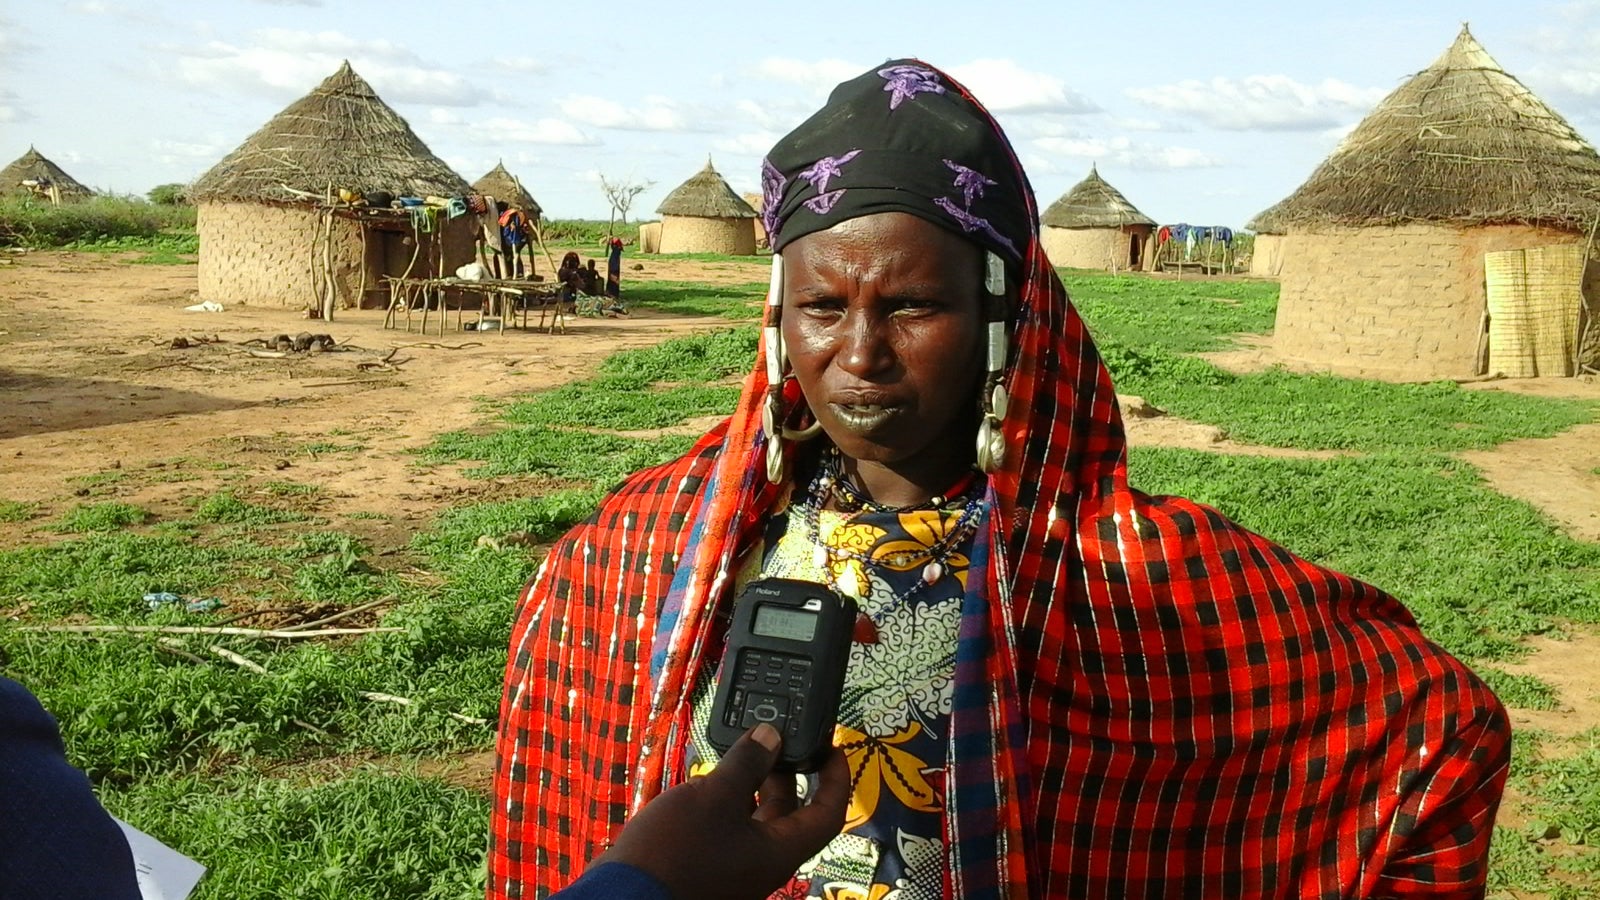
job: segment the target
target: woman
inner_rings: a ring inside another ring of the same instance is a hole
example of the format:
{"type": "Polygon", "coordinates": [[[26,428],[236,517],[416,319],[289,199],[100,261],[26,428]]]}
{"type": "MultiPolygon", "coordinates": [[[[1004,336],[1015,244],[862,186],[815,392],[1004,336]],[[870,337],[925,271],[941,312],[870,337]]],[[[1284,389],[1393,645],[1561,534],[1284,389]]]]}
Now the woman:
{"type": "Polygon", "coordinates": [[[620,291],[621,266],[623,249],[626,242],[622,239],[613,235],[607,238],[603,243],[608,259],[607,275],[605,289],[605,294],[614,301],[619,301],[620,291]]]}
{"type": "Polygon", "coordinates": [[[1481,893],[1490,830],[1506,771],[1509,731],[1498,700],[1463,666],[1424,639],[1403,607],[1377,589],[1315,566],[1184,499],[1148,497],[1128,487],[1122,426],[1108,374],[1039,245],[1035,196],[1000,129],[959,83],[910,59],[886,64],[836,88],[826,107],[777,144],[764,166],[765,210],[776,256],[762,351],[734,414],[678,461],[634,476],[556,546],[525,593],[514,630],[503,705],[489,880],[490,897],[538,896],[569,881],[640,803],[710,763],[699,732],[732,598],[741,582],[762,573],[822,580],[861,602],[838,735],[855,784],[845,833],[797,873],[783,896],[871,897],[1470,896],[1481,893]]]}

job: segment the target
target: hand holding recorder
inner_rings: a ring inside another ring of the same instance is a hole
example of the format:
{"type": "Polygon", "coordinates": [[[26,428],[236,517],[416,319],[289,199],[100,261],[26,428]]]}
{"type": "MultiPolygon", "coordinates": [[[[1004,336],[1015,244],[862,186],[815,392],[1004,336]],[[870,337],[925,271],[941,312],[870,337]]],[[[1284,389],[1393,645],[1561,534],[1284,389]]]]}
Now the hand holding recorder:
{"type": "Polygon", "coordinates": [[[827,752],[813,798],[803,807],[797,801],[795,775],[773,771],[783,742],[777,730],[765,722],[737,740],[710,774],[674,787],[650,802],[627,824],[612,848],[592,862],[591,868],[609,862],[625,863],[656,878],[674,898],[749,900],[765,897],[782,885],[804,861],[819,851],[842,829],[851,786],[842,751],[827,752]]]}

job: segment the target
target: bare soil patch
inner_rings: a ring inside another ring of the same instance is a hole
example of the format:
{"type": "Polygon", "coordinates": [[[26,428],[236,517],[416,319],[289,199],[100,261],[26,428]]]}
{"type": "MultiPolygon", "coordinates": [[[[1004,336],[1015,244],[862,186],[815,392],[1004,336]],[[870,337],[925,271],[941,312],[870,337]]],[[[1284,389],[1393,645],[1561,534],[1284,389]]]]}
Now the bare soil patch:
{"type": "Polygon", "coordinates": [[[1532,651],[1526,660],[1513,664],[1501,663],[1499,667],[1511,672],[1536,676],[1557,688],[1559,709],[1548,711],[1512,709],[1511,716],[1515,728],[1535,727],[1565,738],[1600,727],[1600,668],[1593,663],[1600,655],[1600,631],[1585,628],[1560,639],[1544,636],[1532,636],[1524,642],[1532,651]]]}
{"type": "MultiPolygon", "coordinates": [[[[291,309],[233,306],[220,313],[186,312],[194,299],[195,267],[131,265],[117,256],[45,252],[21,256],[0,286],[0,499],[37,504],[38,518],[58,515],[75,503],[114,498],[144,506],[158,517],[186,512],[188,503],[225,485],[248,493],[271,481],[315,485],[330,512],[357,515],[347,530],[377,532],[382,544],[401,543],[437,510],[497,493],[509,496],[540,487],[526,479],[487,483],[466,478],[448,467],[416,468],[412,453],[442,431],[480,426],[483,401],[553,386],[590,374],[609,353],[728,322],[640,311],[626,319],[570,319],[565,335],[525,331],[422,334],[382,328],[382,310],[341,311],[332,322],[308,321],[291,309]],[[302,331],[329,332],[349,351],[264,360],[239,352],[245,340],[302,331]],[[364,373],[356,365],[381,359],[398,349],[399,371],[364,373]],[[187,350],[171,350],[173,337],[219,339],[187,350]],[[111,481],[87,489],[83,483],[109,474],[111,481]]],[[[733,280],[726,263],[662,262],[683,281],[733,280]]],[[[39,540],[31,523],[0,524],[0,546],[39,540]]]]}

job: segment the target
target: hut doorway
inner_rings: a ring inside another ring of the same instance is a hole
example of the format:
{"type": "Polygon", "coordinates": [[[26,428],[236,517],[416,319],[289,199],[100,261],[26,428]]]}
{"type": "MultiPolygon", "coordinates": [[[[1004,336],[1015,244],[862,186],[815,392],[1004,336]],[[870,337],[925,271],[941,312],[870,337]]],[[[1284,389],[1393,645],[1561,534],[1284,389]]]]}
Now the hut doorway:
{"type": "Polygon", "coordinates": [[[409,227],[392,227],[388,222],[367,222],[366,226],[365,289],[360,305],[364,308],[381,308],[387,305],[390,295],[390,287],[385,278],[419,278],[434,277],[428,252],[419,252],[417,238],[409,227]]]}
{"type": "Polygon", "coordinates": [[[1141,269],[1142,257],[1142,242],[1139,234],[1130,232],[1129,237],[1128,257],[1129,263],[1128,268],[1136,270],[1141,269]]]}

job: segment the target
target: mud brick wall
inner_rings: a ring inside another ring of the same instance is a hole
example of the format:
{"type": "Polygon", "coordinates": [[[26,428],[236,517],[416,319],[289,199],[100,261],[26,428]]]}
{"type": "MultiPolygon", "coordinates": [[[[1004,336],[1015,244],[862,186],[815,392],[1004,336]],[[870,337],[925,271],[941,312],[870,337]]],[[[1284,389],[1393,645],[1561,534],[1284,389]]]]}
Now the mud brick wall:
{"type": "Polygon", "coordinates": [[[1583,241],[1584,235],[1539,227],[1512,225],[1465,229],[1417,224],[1392,227],[1334,228],[1285,235],[1282,252],[1281,290],[1274,337],[1275,351],[1286,358],[1320,365],[1336,373],[1402,379],[1469,377],[1476,374],[1478,342],[1486,301],[1483,253],[1583,241]]]}
{"type": "MultiPolygon", "coordinates": [[[[199,294],[201,299],[233,304],[309,307],[316,306],[311,277],[318,214],[310,208],[248,203],[206,203],[199,206],[197,228],[199,239],[199,294]]],[[[362,263],[362,248],[359,227],[349,220],[335,218],[332,263],[342,302],[355,297],[362,263]]],[[[315,264],[321,265],[319,245],[315,264]]]]}
{"type": "Polygon", "coordinates": [[[663,216],[658,252],[665,254],[678,253],[714,253],[732,255],[754,255],[756,251],[754,220],[750,218],[712,218],[677,216],[663,216]]]}
{"type": "Polygon", "coordinates": [[[1258,277],[1279,277],[1282,271],[1285,235],[1260,233],[1256,235],[1251,256],[1249,274],[1258,277]]]}
{"type": "Polygon", "coordinates": [[[1151,229],[1145,226],[1126,228],[1066,228],[1050,226],[1043,229],[1040,243],[1053,266],[1114,271],[1125,271],[1131,268],[1129,251],[1132,235],[1138,235],[1141,245],[1141,252],[1147,255],[1150,249],[1148,241],[1151,229]]]}
{"type": "MultiPolygon", "coordinates": [[[[235,202],[201,204],[197,217],[199,244],[199,298],[229,304],[315,307],[319,301],[313,291],[312,266],[321,269],[323,248],[318,236],[318,212],[308,207],[235,202]]],[[[381,287],[380,274],[402,275],[407,258],[390,265],[375,234],[369,256],[364,259],[361,225],[351,218],[335,216],[329,257],[340,307],[357,306],[363,267],[367,267],[367,290],[381,287]]],[[[451,275],[457,267],[474,260],[478,217],[465,216],[440,222],[445,248],[443,272],[433,272],[421,258],[415,276],[451,275]]],[[[426,236],[423,253],[433,252],[426,236]]]]}

